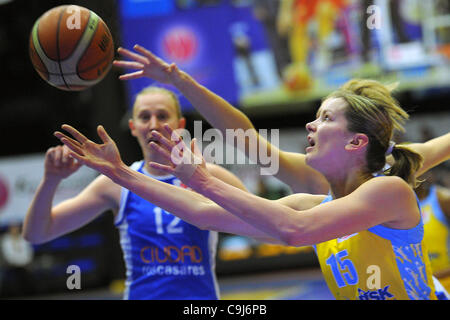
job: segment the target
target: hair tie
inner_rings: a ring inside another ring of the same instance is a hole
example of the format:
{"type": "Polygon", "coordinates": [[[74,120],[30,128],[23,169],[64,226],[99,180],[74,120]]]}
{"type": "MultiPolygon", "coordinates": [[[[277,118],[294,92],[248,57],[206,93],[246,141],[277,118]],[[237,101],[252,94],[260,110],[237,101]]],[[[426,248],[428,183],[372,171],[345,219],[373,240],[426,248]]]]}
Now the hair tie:
{"type": "Polygon", "coordinates": [[[394,141],[390,141],[389,144],[389,146],[385,154],[387,156],[391,154],[396,144],[394,141]]]}

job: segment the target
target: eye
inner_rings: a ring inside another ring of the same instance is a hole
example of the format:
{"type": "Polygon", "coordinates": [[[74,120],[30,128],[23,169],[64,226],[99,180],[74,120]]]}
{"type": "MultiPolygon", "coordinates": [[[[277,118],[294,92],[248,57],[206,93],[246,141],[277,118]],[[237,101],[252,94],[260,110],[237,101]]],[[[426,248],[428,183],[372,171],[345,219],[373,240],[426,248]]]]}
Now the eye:
{"type": "Polygon", "coordinates": [[[151,117],[147,114],[140,114],[138,117],[139,119],[143,121],[146,121],[151,117]]]}
{"type": "Polygon", "coordinates": [[[169,117],[165,114],[159,114],[158,117],[159,120],[164,120],[168,118],[169,117]]]}

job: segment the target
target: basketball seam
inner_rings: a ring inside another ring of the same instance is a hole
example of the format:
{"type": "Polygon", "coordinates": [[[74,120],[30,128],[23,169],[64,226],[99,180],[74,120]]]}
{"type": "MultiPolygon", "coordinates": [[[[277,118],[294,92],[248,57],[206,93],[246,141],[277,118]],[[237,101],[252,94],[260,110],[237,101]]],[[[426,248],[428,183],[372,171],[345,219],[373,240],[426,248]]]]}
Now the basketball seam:
{"type": "MultiPolygon", "coordinates": [[[[41,40],[39,36],[40,18],[39,21],[37,23],[36,38],[42,51],[42,52],[46,57],[47,58],[51,60],[48,56],[48,55],[42,45],[41,40]]],[[[33,42],[33,45],[37,54],[37,55],[45,67],[46,68],[45,72],[44,70],[40,70],[40,68],[36,68],[43,72],[48,73],[46,74],[50,75],[50,73],[48,69],[38,51],[36,47],[33,42]]]]}
{"type": "MultiPolygon", "coordinates": [[[[33,38],[32,38],[31,37],[31,42],[33,47],[30,49],[33,50],[35,53],[35,55],[40,62],[45,68],[45,70],[43,70],[38,66],[36,65],[32,62],[33,65],[36,69],[37,70],[47,75],[48,77],[50,74],[50,72],[48,71],[44,62],[40,56],[37,50],[35,45],[34,44],[33,38]]],[[[38,40],[39,42],[39,37],[38,40]]],[[[33,37],[33,34],[32,36],[33,37]]]]}
{"type": "Polygon", "coordinates": [[[84,35],[87,31],[91,17],[91,12],[89,9],[89,16],[86,22],[86,25],[83,32],[79,38],[76,43],[77,44],[73,46],[73,50],[72,51],[64,60],[65,61],[71,58],[71,57],[76,51],[76,49],[82,40],[84,35]]]}
{"type": "Polygon", "coordinates": [[[52,60],[54,59],[51,59],[49,55],[46,51],[44,47],[41,42],[41,40],[39,36],[39,29],[41,26],[41,22],[42,18],[43,17],[39,18],[37,27],[37,39],[39,43],[41,48],[42,48],[42,51],[48,59],[52,60]]]}
{"type": "Polygon", "coordinates": [[[33,34],[33,44],[35,48],[37,54],[43,63],[46,69],[45,71],[40,69],[41,68],[37,68],[38,70],[43,71],[49,75],[60,75],[49,71],[54,67],[50,64],[54,63],[57,67],[57,63],[58,62],[53,59],[51,59],[45,51],[44,47],[42,45],[41,40],[39,36],[39,33],[40,21],[38,21],[36,27],[36,36],[35,38],[33,34]],[[36,43],[34,43],[34,39],[36,39],[36,43]],[[49,63],[50,65],[47,64],[49,63]]]}
{"type": "Polygon", "coordinates": [[[60,74],[64,83],[64,84],[70,91],[70,87],[67,83],[65,79],[64,74],[62,70],[61,58],[60,53],[59,42],[60,26],[62,18],[64,14],[64,10],[61,10],[57,26],[56,39],[57,57],[57,62],[60,70],[60,74]]]}
{"type": "MultiPolygon", "coordinates": [[[[80,74],[80,72],[85,72],[95,68],[109,58],[110,57],[106,57],[104,58],[91,67],[87,69],[79,71],[77,66],[76,71],[76,75],[81,79],[87,81],[91,81],[91,80],[83,78],[80,74]]],[[[99,19],[98,23],[97,23],[95,31],[94,31],[91,39],[90,40],[91,42],[94,37],[95,39],[96,32],[97,32],[102,21],[99,16],[98,20],[99,19]]],[[[88,49],[91,46],[87,46],[81,55],[82,58],[88,49]]],[[[95,80],[97,80],[96,78],[95,80]]]]}
{"type": "MultiPolygon", "coordinates": [[[[104,61],[109,59],[109,56],[104,58],[94,65],[86,69],[80,70],[79,72],[86,72],[96,68],[99,65],[104,62],[104,61]]],[[[71,73],[64,73],[64,75],[69,76],[76,75],[80,77],[80,79],[86,80],[88,79],[84,79],[79,75],[78,71],[77,72],[71,73]]],[[[50,75],[60,75],[60,73],[53,73],[46,71],[44,72],[48,73],[50,75]]],[[[36,68],[40,71],[44,71],[39,68],[38,67],[36,68]]]]}

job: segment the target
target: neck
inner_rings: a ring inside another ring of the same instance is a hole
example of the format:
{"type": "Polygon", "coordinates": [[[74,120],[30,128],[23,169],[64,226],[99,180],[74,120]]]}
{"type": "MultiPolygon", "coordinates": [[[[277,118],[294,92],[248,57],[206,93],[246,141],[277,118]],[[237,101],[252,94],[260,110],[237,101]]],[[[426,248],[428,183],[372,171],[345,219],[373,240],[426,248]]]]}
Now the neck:
{"type": "Polygon", "coordinates": [[[334,199],[337,199],[345,196],[349,194],[355,190],[361,185],[365,182],[373,178],[372,174],[363,173],[358,170],[352,170],[347,172],[341,173],[337,176],[335,175],[331,177],[326,175],[328,181],[330,185],[331,193],[334,199]]]}

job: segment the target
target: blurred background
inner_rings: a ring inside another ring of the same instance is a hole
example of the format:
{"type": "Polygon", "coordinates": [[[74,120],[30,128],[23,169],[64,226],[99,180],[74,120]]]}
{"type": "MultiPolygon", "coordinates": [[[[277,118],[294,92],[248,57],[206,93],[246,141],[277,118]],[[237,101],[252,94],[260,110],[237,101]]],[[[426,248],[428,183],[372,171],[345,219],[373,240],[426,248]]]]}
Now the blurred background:
{"type": "MultiPolygon", "coordinates": [[[[411,116],[405,135],[397,140],[420,142],[448,132],[450,127],[450,2],[446,0],[233,0],[126,0],[96,1],[2,0],[0,4],[0,62],[3,79],[0,100],[0,131],[3,138],[0,152],[0,299],[52,297],[63,298],[121,299],[125,275],[124,264],[112,215],[109,211],[84,228],[43,245],[30,245],[20,238],[20,227],[29,204],[43,173],[44,152],[59,142],[52,134],[65,122],[94,138],[96,125],[102,124],[117,143],[125,162],[129,164],[141,158],[139,146],[128,130],[127,123],[131,102],[138,91],[152,82],[148,79],[122,82],[116,78],[124,71],[113,68],[99,84],[82,92],[65,92],[48,85],[34,70],[28,55],[29,35],[34,22],[46,11],[61,4],[77,4],[95,11],[110,28],[116,46],[130,48],[138,42],[166,60],[175,62],[198,81],[246,113],[258,129],[280,129],[280,148],[290,151],[304,152],[306,138],[305,124],[313,119],[322,97],[351,78],[366,77],[389,83],[399,82],[395,96],[411,116]],[[67,266],[76,264],[82,269],[82,289],[75,293],[67,289],[67,266]]],[[[263,244],[247,238],[221,234],[217,258],[217,272],[224,299],[331,299],[311,248],[295,248],[263,244]]],[[[289,188],[274,178],[260,175],[259,169],[250,164],[226,166],[245,181],[250,191],[273,200],[290,193],[289,188]]],[[[97,175],[94,171],[85,168],[62,183],[54,203],[76,194],[97,175]]],[[[185,98],[180,96],[189,129],[193,129],[193,121],[202,119],[185,98]]],[[[440,184],[450,187],[448,162],[437,168],[440,184]]],[[[204,121],[203,130],[210,128],[204,121]]]]}

